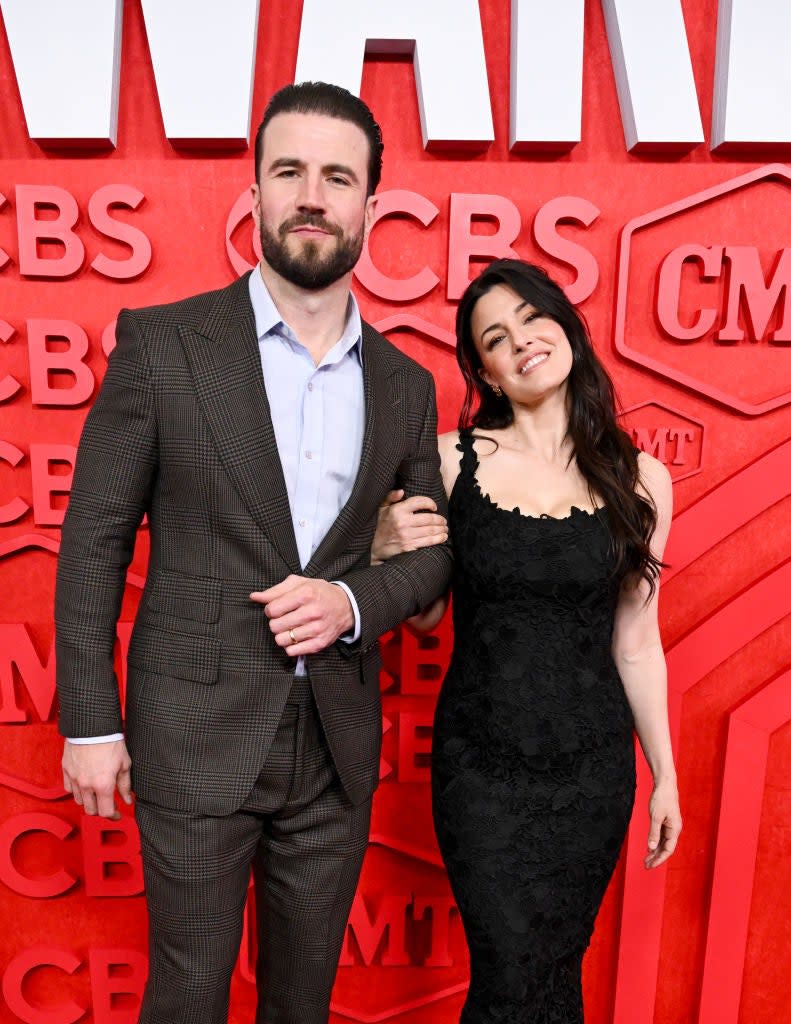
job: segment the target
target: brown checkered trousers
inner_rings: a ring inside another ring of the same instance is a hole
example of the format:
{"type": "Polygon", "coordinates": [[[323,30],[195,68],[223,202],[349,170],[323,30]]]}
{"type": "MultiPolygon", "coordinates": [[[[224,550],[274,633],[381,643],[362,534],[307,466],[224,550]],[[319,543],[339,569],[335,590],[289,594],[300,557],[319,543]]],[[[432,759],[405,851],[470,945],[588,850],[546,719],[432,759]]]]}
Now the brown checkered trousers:
{"type": "Polygon", "coordinates": [[[116,623],[137,529],[148,512],[151,551],[148,575],[129,648],[125,731],[132,762],[152,933],[150,978],[142,1021],[219,1024],[227,1019],[228,967],[238,952],[243,894],[251,866],[257,874],[261,999],[257,1022],[323,1022],[340,942],[360,864],[381,742],[377,637],[442,593],[449,579],[452,558],[446,545],[408,553],[371,568],[369,560],[378,507],[390,488],[431,496],[444,513],[446,503],[439,473],[433,381],[428,373],[363,324],[365,428],[359,471],[349,499],[303,571],[300,567],[289,505],[265,390],[278,382],[263,380],[247,277],[226,288],[165,306],[122,312],[105,380],[84,427],[62,539],[56,594],[57,675],[61,731],[66,737],[104,736],[123,729],[113,659],[116,623]],[[293,689],[294,660],[275,644],[261,608],[250,601],[249,592],[270,587],[291,573],[348,583],[361,611],[362,636],[356,645],[337,644],[308,659],[311,699],[293,689]],[[281,746],[291,744],[291,764],[285,769],[281,746]]]}

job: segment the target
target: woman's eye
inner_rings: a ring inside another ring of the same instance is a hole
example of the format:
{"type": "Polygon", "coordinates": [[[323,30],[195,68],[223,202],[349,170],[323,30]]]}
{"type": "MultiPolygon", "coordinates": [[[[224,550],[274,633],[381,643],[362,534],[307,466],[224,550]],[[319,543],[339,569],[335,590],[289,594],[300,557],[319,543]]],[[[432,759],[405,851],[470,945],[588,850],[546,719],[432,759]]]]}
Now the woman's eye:
{"type": "Polygon", "coordinates": [[[502,341],[504,336],[500,335],[494,337],[490,339],[488,346],[488,350],[490,351],[497,345],[502,341]]]}

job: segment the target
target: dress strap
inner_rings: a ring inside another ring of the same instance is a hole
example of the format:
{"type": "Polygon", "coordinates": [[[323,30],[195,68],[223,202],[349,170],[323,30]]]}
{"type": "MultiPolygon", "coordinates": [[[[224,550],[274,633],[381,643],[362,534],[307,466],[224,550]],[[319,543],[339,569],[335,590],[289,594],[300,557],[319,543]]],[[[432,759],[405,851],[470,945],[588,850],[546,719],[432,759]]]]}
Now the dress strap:
{"type": "Polygon", "coordinates": [[[462,428],[459,433],[459,440],[455,448],[462,453],[460,463],[459,476],[464,479],[470,480],[474,480],[476,471],[478,464],[478,458],[474,448],[474,442],[473,433],[471,428],[462,428]]]}

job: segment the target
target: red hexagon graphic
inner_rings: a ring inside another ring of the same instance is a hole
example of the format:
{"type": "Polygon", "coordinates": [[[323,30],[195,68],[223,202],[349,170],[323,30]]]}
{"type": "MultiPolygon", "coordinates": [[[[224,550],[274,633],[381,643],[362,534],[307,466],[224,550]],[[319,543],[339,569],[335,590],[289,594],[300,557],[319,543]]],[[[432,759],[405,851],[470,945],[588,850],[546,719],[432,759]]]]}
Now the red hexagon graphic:
{"type": "MultiPolygon", "coordinates": [[[[443,869],[417,853],[405,853],[398,845],[394,846],[373,832],[344,936],[337,978],[332,995],[330,1021],[334,1024],[378,1024],[408,1017],[410,1024],[434,1024],[437,1004],[450,999],[452,1003],[443,1007],[449,1019],[458,1014],[469,982],[468,956],[463,927],[443,869]]],[[[248,900],[237,978],[245,986],[238,990],[238,1010],[251,1002],[257,952],[254,898],[248,900]]]]}
{"type": "Polygon", "coordinates": [[[631,220],[622,231],[619,251],[614,332],[614,347],[627,360],[740,413],[755,417],[791,402],[791,247],[791,167],[774,163],[729,180],[631,220]]]}
{"type": "Polygon", "coordinates": [[[331,1007],[333,1018],[357,1021],[361,1024],[378,1024],[409,1013],[409,1020],[419,1024],[428,1024],[436,1018],[436,1003],[455,997],[459,1009],[468,984],[468,956],[461,922],[443,869],[417,853],[407,854],[386,843],[373,833],[347,928],[331,1007]]]}
{"type": "Polygon", "coordinates": [[[620,426],[631,436],[634,446],[657,458],[667,467],[674,483],[699,473],[703,464],[705,427],[704,423],[663,403],[652,401],[645,401],[622,411],[619,416],[620,426]]]}

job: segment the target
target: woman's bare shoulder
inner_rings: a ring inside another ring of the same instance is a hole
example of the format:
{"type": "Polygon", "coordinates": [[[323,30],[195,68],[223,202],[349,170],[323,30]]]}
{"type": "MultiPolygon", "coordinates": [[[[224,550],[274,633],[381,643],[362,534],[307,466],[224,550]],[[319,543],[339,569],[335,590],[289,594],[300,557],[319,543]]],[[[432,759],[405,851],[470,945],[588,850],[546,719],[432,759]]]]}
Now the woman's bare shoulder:
{"type": "Polygon", "coordinates": [[[438,435],[438,446],[441,462],[441,470],[444,488],[449,498],[459,472],[460,455],[457,447],[459,440],[459,431],[455,430],[438,435]]]}
{"type": "Polygon", "coordinates": [[[458,430],[454,430],[438,435],[438,447],[441,458],[444,462],[446,458],[453,457],[453,453],[457,451],[457,447],[460,435],[458,430]]]}
{"type": "Polygon", "coordinates": [[[642,450],[638,456],[638,464],[639,476],[638,489],[652,499],[654,503],[660,506],[672,505],[672,479],[666,466],[657,459],[642,450]]]}

